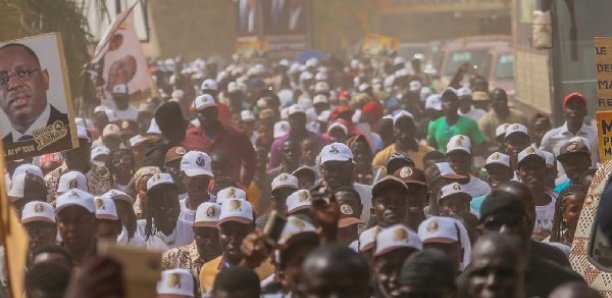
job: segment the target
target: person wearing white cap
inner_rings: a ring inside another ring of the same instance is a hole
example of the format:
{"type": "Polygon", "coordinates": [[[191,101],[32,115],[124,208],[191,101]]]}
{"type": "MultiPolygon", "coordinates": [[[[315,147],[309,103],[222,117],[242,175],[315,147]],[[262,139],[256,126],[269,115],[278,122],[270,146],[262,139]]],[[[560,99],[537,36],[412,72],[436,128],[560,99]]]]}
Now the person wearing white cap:
{"type": "Polygon", "coordinates": [[[97,221],[97,235],[98,239],[104,239],[112,241],[117,241],[119,235],[123,227],[121,222],[119,219],[117,209],[114,202],[111,198],[102,197],[98,197],[94,199],[95,207],[95,214],[97,221]]]}
{"type": "Polygon", "coordinates": [[[47,192],[46,186],[42,178],[42,171],[39,167],[29,164],[23,164],[14,169],[12,177],[6,185],[8,189],[7,196],[10,203],[17,211],[21,210],[25,204],[31,201],[44,199],[44,197],[47,192]]]}
{"type": "Polygon", "coordinates": [[[374,256],[374,265],[372,269],[374,273],[375,280],[379,291],[385,293],[391,293],[396,290],[398,285],[394,283],[398,278],[404,261],[414,253],[422,249],[422,245],[417,234],[402,224],[397,224],[384,229],[376,235],[376,246],[374,256]]]}
{"type": "Polygon", "coordinates": [[[123,84],[118,84],[112,87],[112,99],[108,99],[102,100],[102,104],[107,108],[113,111],[116,118],[116,120],[128,120],[137,121],[138,115],[138,109],[134,105],[130,104],[130,97],[127,85],[123,84]]]}
{"type": "Polygon", "coordinates": [[[33,201],[25,204],[21,214],[21,222],[29,237],[28,255],[30,263],[32,260],[33,254],[41,247],[55,244],[57,237],[57,229],[55,211],[52,205],[45,202],[33,201]]]}
{"type": "Polygon", "coordinates": [[[478,122],[478,125],[485,135],[489,142],[493,142],[496,128],[503,123],[519,123],[527,126],[529,123],[524,111],[510,108],[508,104],[508,97],[505,91],[499,87],[490,92],[491,108],[478,122]]]}
{"type": "Polygon", "coordinates": [[[385,167],[389,159],[394,153],[399,152],[405,153],[412,158],[417,169],[424,170],[423,162],[423,157],[428,153],[434,150],[434,148],[419,143],[416,139],[417,128],[413,115],[406,111],[401,110],[393,116],[393,133],[395,140],[393,144],[378,152],[372,161],[373,166],[385,167]]]}
{"type": "Polygon", "coordinates": [[[64,162],[61,166],[50,172],[44,178],[48,190],[47,199],[48,203],[55,200],[59,179],[62,174],[68,171],[75,170],[83,173],[87,177],[88,191],[93,195],[100,196],[112,188],[112,178],[109,169],[103,164],[91,161],[91,140],[86,129],[78,125],[77,129],[79,141],[79,147],[61,153],[64,158],[64,162]]]}
{"type": "Polygon", "coordinates": [[[137,232],[137,222],[135,212],[133,207],[134,199],[126,193],[116,189],[111,189],[111,190],[100,196],[100,198],[113,200],[117,213],[119,219],[122,224],[121,228],[117,237],[117,245],[126,245],[140,247],[144,247],[145,244],[141,234],[137,232]]]}
{"type": "Polygon", "coordinates": [[[297,177],[293,175],[285,173],[281,173],[273,179],[271,183],[270,198],[270,210],[275,210],[281,214],[286,216],[287,210],[287,200],[290,195],[299,189],[299,182],[297,177]]]}
{"type": "Polygon", "coordinates": [[[508,123],[503,123],[498,126],[495,131],[495,140],[499,151],[504,151],[504,153],[506,149],[505,140],[505,134],[507,127],[511,125],[508,123]]]}
{"type": "Polygon", "coordinates": [[[110,151],[107,147],[103,146],[100,146],[92,148],[91,153],[91,160],[94,161],[100,162],[105,164],[108,160],[110,151]]]}
{"type": "Polygon", "coordinates": [[[171,249],[163,253],[161,264],[162,270],[166,270],[174,268],[182,268],[189,269],[194,276],[198,276],[202,267],[205,263],[214,259],[221,255],[221,248],[219,240],[219,234],[217,226],[221,205],[211,202],[204,202],[198,207],[193,225],[193,231],[195,240],[190,244],[176,248],[171,249]]]}
{"type": "MultiPolygon", "coordinates": [[[[486,163],[484,167],[487,173],[487,181],[491,189],[491,190],[495,190],[500,185],[508,181],[512,180],[514,173],[511,166],[510,156],[503,153],[498,152],[494,152],[487,158],[486,163]]],[[[479,214],[481,205],[487,195],[482,196],[473,198],[470,203],[470,206],[472,210],[479,214]]]]}
{"type": "Polygon", "coordinates": [[[446,145],[454,135],[464,135],[470,138],[474,147],[479,148],[485,144],[485,137],[475,121],[467,117],[458,115],[459,99],[456,90],[448,87],[442,94],[442,108],[443,116],[430,122],[428,127],[427,142],[430,146],[437,148],[441,153],[446,153],[446,145]]]}
{"type": "Polygon", "coordinates": [[[98,143],[94,143],[94,146],[99,146],[103,145],[111,150],[116,150],[120,148],[121,142],[121,130],[119,126],[115,124],[111,123],[106,125],[102,133],[102,144],[98,143]]]}
{"type": "Polygon", "coordinates": [[[418,230],[418,235],[424,249],[435,249],[440,251],[449,256],[456,266],[457,271],[462,271],[466,268],[470,261],[471,255],[471,244],[466,230],[462,223],[453,218],[447,217],[440,217],[436,216],[427,219],[420,224],[418,230]]]}
{"type": "Polygon", "coordinates": [[[440,215],[450,217],[458,215],[465,212],[470,212],[470,201],[472,200],[472,196],[464,190],[461,184],[454,182],[449,184],[442,187],[440,193],[438,197],[438,203],[440,210],[440,215]]]}
{"type": "Polygon", "coordinates": [[[231,170],[230,176],[235,182],[239,182],[245,185],[249,185],[255,174],[257,157],[249,137],[241,130],[225,124],[220,121],[218,105],[210,94],[204,94],[197,97],[194,103],[198,115],[199,125],[190,127],[186,131],[184,140],[181,144],[188,150],[196,150],[210,154],[214,151],[223,151],[228,157],[229,167],[231,170]]]}
{"type": "Polygon", "coordinates": [[[376,183],[372,189],[372,200],[371,204],[372,208],[371,212],[373,213],[377,225],[384,228],[397,224],[407,224],[406,214],[409,207],[408,204],[409,189],[403,181],[391,175],[387,175],[376,183]]]}
{"type": "Polygon", "coordinates": [[[355,182],[354,170],[353,155],[349,147],[341,143],[333,143],[322,148],[319,154],[319,162],[321,178],[318,187],[313,191],[325,192],[330,190],[333,191],[342,186],[353,187],[359,193],[361,201],[363,205],[363,211],[360,217],[363,222],[368,222],[370,217],[370,209],[372,205],[372,187],[355,182]]]}
{"type": "Polygon", "coordinates": [[[189,298],[198,297],[198,287],[194,277],[190,271],[186,269],[173,269],[169,270],[161,271],[161,278],[157,284],[157,298],[189,298]]]}
{"type": "Polygon", "coordinates": [[[179,181],[179,183],[183,183],[187,194],[185,199],[180,200],[181,213],[178,218],[189,222],[193,222],[195,218],[195,214],[198,206],[204,202],[209,201],[209,194],[208,189],[210,181],[213,176],[211,168],[211,159],[206,153],[198,151],[190,151],[185,154],[181,160],[180,165],[180,170],[182,173],[183,181],[179,181]]]}
{"type": "Polygon", "coordinates": [[[96,224],[95,211],[96,209],[93,196],[86,192],[75,188],[68,191],[57,198],[55,212],[63,247],[67,249],[71,256],[75,265],[77,266],[81,265],[83,261],[95,253],[96,245],[96,224]]]}
{"type": "MultiPolygon", "coordinates": [[[[232,267],[240,264],[243,259],[243,255],[241,249],[242,242],[254,228],[254,214],[252,206],[248,201],[236,198],[226,200],[222,202],[219,218],[217,225],[219,231],[221,246],[223,251],[222,255],[204,264],[200,272],[199,279],[202,292],[211,291],[215,278],[220,270],[232,267]]],[[[265,262],[255,269],[261,280],[275,272],[270,263],[265,262]]]]}
{"type": "Polygon", "coordinates": [[[505,133],[505,138],[504,142],[506,147],[505,146],[505,151],[511,156],[512,166],[516,171],[516,167],[518,160],[518,154],[525,149],[530,146],[531,143],[529,133],[527,127],[519,123],[514,123],[507,126],[505,133]]]}
{"type": "Polygon", "coordinates": [[[251,141],[254,145],[257,138],[255,131],[256,118],[252,111],[248,110],[243,110],[240,114],[240,126],[248,137],[249,137],[251,141]]]}
{"type": "Polygon", "coordinates": [[[288,114],[288,120],[290,128],[287,134],[277,137],[272,144],[270,152],[270,158],[268,162],[268,169],[272,169],[277,167],[281,164],[280,157],[284,142],[288,139],[293,139],[300,142],[307,138],[316,141],[321,148],[328,142],[321,135],[314,132],[309,131],[306,126],[307,122],[306,111],[298,105],[294,105],[289,108],[288,114]]]}
{"type": "Polygon", "coordinates": [[[226,200],[233,199],[238,199],[242,200],[247,201],[247,195],[245,191],[239,188],[235,187],[228,187],[218,191],[216,195],[216,203],[219,204],[223,204],[226,200]]]}
{"type": "Polygon", "coordinates": [[[466,179],[458,181],[461,183],[464,190],[473,197],[479,197],[488,194],[491,190],[488,184],[481,179],[470,174],[471,168],[473,163],[472,146],[471,141],[466,135],[456,135],[451,138],[446,146],[446,159],[456,173],[467,177],[466,179]]]}
{"type": "Polygon", "coordinates": [[[546,177],[547,173],[546,162],[546,156],[543,152],[532,147],[528,147],[518,154],[518,178],[532,191],[535,204],[536,216],[535,225],[532,238],[537,241],[541,241],[550,235],[552,231],[553,221],[555,210],[555,205],[558,194],[546,187],[546,177]]]}
{"type": "Polygon", "coordinates": [[[80,172],[76,171],[70,171],[63,173],[59,180],[57,190],[57,194],[58,196],[72,189],[76,188],[86,192],[88,192],[88,185],[86,176],[80,172]]]}
{"type": "Polygon", "coordinates": [[[340,121],[336,121],[328,126],[327,131],[327,138],[328,138],[330,142],[334,143],[336,142],[345,143],[348,136],[348,129],[345,124],[344,124],[340,121]]]}
{"type": "Polygon", "coordinates": [[[464,87],[457,90],[458,95],[460,100],[459,101],[459,105],[458,114],[461,116],[467,117],[477,121],[486,114],[486,111],[481,109],[476,108],[472,105],[473,101],[472,94],[472,90],[468,87],[464,87]]]}
{"type": "Polygon", "coordinates": [[[310,192],[307,190],[297,190],[287,197],[286,204],[286,213],[289,215],[300,215],[309,216],[310,212],[310,208],[312,204],[312,198],[310,192]]]}
{"type": "Polygon", "coordinates": [[[194,237],[190,222],[179,219],[180,210],[180,206],[178,198],[178,190],[170,174],[166,173],[155,173],[147,182],[148,209],[146,221],[138,223],[143,232],[146,243],[146,248],[165,251],[171,248],[177,247],[191,243],[194,237]],[[143,223],[146,226],[142,230],[143,223]]]}

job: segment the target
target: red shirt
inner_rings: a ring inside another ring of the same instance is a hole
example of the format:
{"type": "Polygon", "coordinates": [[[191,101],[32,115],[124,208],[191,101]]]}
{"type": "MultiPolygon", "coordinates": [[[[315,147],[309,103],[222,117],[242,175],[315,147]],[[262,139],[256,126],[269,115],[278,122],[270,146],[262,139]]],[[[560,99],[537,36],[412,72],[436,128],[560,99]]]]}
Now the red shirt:
{"type": "Polygon", "coordinates": [[[203,131],[201,126],[187,128],[185,139],[182,144],[187,150],[197,150],[210,154],[215,151],[222,151],[227,154],[231,169],[231,176],[238,182],[249,185],[255,174],[256,166],[256,153],[250,140],[245,133],[233,127],[222,124],[222,127],[214,139],[210,139],[203,131]]]}

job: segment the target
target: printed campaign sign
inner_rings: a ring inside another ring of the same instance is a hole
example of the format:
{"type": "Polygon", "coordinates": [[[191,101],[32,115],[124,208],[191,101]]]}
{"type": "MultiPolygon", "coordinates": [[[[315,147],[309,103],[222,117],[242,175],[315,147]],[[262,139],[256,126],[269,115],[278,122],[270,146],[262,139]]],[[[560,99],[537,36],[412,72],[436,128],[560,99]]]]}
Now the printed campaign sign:
{"type": "Polygon", "coordinates": [[[598,135],[598,141],[600,161],[602,163],[612,159],[612,111],[596,111],[596,116],[598,135]]]}
{"type": "Polygon", "coordinates": [[[21,159],[71,149],[79,146],[75,122],[75,116],[61,37],[60,33],[50,33],[42,35],[0,43],[0,105],[1,109],[0,130],[6,160],[21,159]]]}
{"type": "Polygon", "coordinates": [[[594,40],[597,86],[597,110],[612,110],[612,37],[596,37],[594,40]]]}

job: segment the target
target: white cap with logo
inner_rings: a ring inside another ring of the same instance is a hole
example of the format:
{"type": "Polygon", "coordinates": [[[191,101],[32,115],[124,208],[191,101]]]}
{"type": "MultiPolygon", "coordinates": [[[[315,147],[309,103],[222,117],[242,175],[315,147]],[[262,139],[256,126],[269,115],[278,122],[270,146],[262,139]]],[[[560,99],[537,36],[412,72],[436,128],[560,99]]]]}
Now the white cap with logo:
{"type": "Polygon", "coordinates": [[[111,220],[115,221],[119,220],[117,211],[116,206],[113,200],[109,198],[99,197],[94,199],[96,211],[95,209],[96,218],[99,219],[111,220]]]}
{"type": "Polygon", "coordinates": [[[273,180],[271,184],[271,191],[274,191],[280,188],[286,187],[287,188],[291,188],[296,190],[299,189],[299,182],[297,177],[293,175],[285,173],[281,173],[280,175],[276,176],[273,180]]]}
{"type": "Polygon", "coordinates": [[[405,226],[400,224],[396,224],[381,231],[376,237],[376,248],[374,256],[379,256],[401,248],[412,248],[418,250],[422,250],[422,245],[417,234],[405,226]]]}
{"type": "Polygon", "coordinates": [[[64,209],[71,206],[77,206],[81,207],[85,209],[91,213],[95,213],[96,207],[95,209],[94,197],[87,192],[75,188],[59,196],[56,201],[56,207],[55,211],[57,215],[64,209]]]}
{"type": "Polygon", "coordinates": [[[451,138],[447,144],[447,154],[456,151],[462,151],[471,155],[471,142],[470,138],[464,135],[456,135],[452,137],[451,138]]]}
{"type": "Polygon", "coordinates": [[[73,170],[65,173],[60,176],[58,183],[57,189],[57,193],[63,193],[75,188],[79,189],[83,191],[88,192],[88,181],[86,176],[82,173],[78,171],[73,170]]]}
{"type": "Polygon", "coordinates": [[[496,138],[503,136],[505,139],[506,130],[510,124],[508,123],[504,123],[500,125],[496,128],[496,130],[495,135],[496,133],[496,138]]]}
{"type": "Polygon", "coordinates": [[[546,158],[545,154],[541,151],[530,146],[525,149],[518,154],[518,166],[520,167],[522,162],[527,158],[530,157],[537,157],[546,162],[546,158]]]}
{"type": "Polygon", "coordinates": [[[464,189],[462,185],[456,182],[454,182],[449,184],[442,187],[441,190],[441,194],[439,200],[442,200],[447,198],[450,196],[458,194],[462,194],[466,196],[471,197],[464,189]]]}
{"type": "Polygon", "coordinates": [[[278,242],[281,245],[285,244],[294,237],[306,233],[310,233],[316,235],[316,228],[310,223],[296,216],[292,215],[287,217],[286,223],[281,232],[278,242]]]}
{"type": "Polygon", "coordinates": [[[8,187],[10,186],[9,190],[7,194],[12,203],[24,197],[25,187],[25,182],[27,174],[35,175],[42,179],[43,175],[42,171],[39,167],[29,164],[24,164],[17,167],[14,172],[11,181],[11,183],[6,185],[8,187]]]}
{"type": "Polygon", "coordinates": [[[427,219],[420,224],[418,228],[418,235],[420,240],[423,244],[428,243],[438,243],[447,244],[454,243],[459,241],[458,231],[454,221],[451,218],[434,216],[427,219]]]}
{"type": "Polygon", "coordinates": [[[251,205],[248,201],[239,199],[226,199],[221,205],[221,209],[217,226],[218,226],[226,222],[232,221],[241,223],[246,224],[252,224],[254,219],[253,209],[251,205]]]}
{"type": "Polygon", "coordinates": [[[128,94],[128,89],[127,85],[123,84],[118,84],[114,86],[113,87],[113,94],[128,94]]]}
{"type": "Polygon", "coordinates": [[[305,115],[305,111],[302,106],[298,104],[293,104],[295,105],[290,106],[287,113],[288,113],[288,116],[292,116],[292,115],[300,113],[305,115]]]}
{"type": "Polygon", "coordinates": [[[26,204],[23,208],[21,218],[21,223],[23,224],[31,222],[36,222],[40,221],[55,224],[56,222],[55,210],[54,210],[53,206],[48,203],[39,201],[31,201],[26,204]]]}
{"type": "Polygon", "coordinates": [[[510,168],[510,156],[507,155],[503,153],[497,152],[493,152],[486,160],[485,168],[490,165],[496,164],[504,166],[510,168]]]}
{"type": "Polygon", "coordinates": [[[201,86],[201,90],[209,90],[216,91],[218,90],[218,86],[216,81],[212,79],[208,79],[204,80],[201,86]]]}
{"type": "Polygon", "coordinates": [[[406,118],[412,120],[414,123],[414,116],[410,113],[406,111],[402,110],[398,112],[393,116],[393,122],[394,126],[400,119],[406,118]]]}
{"type": "Polygon", "coordinates": [[[207,94],[205,94],[198,96],[194,101],[194,107],[197,111],[201,111],[211,107],[216,107],[217,105],[214,99],[211,95],[207,94]]]}
{"type": "Polygon", "coordinates": [[[226,200],[233,199],[238,199],[242,200],[247,201],[247,195],[245,191],[239,188],[235,187],[228,187],[217,192],[216,197],[216,203],[221,204],[223,204],[226,200]]]}
{"type": "Polygon", "coordinates": [[[124,201],[130,204],[130,205],[134,204],[134,200],[131,196],[124,192],[116,189],[112,189],[107,192],[99,197],[106,198],[113,200],[117,200],[124,201]]]}
{"type": "Polygon", "coordinates": [[[505,133],[505,138],[507,138],[511,135],[515,133],[521,133],[527,136],[529,136],[528,128],[522,124],[518,123],[513,123],[515,124],[511,124],[506,128],[505,133]]]}
{"type": "Polygon", "coordinates": [[[169,269],[161,272],[161,278],[157,284],[157,295],[175,295],[183,297],[194,297],[195,287],[194,278],[190,271],[186,269],[169,269]]]}
{"type": "Polygon", "coordinates": [[[294,192],[288,196],[286,201],[287,209],[287,214],[291,214],[297,212],[301,210],[308,209],[312,204],[312,199],[311,195],[309,191],[304,189],[302,189],[294,192]]]}
{"type": "Polygon", "coordinates": [[[369,250],[373,248],[376,242],[376,238],[378,234],[382,230],[379,226],[375,226],[373,227],[368,229],[362,232],[359,236],[359,251],[364,252],[369,250]]]}
{"type": "Polygon", "coordinates": [[[155,187],[165,184],[175,185],[173,179],[171,175],[167,173],[157,173],[153,175],[152,175],[148,181],[147,182],[147,191],[149,191],[155,187]]]}
{"type": "Polygon", "coordinates": [[[91,150],[91,154],[90,159],[93,160],[100,156],[105,155],[109,155],[110,153],[110,149],[104,146],[96,146],[98,147],[93,147],[91,150]]]}
{"type": "Polygon", "coordinates": [[[198,151],[190,151],[185,154],[181,160],[180,165],[180,170],[184,172],[187,177],[193,177],[203,175],[213,177],[211,166],[211,158],[206,153],[198,151]]]}
{"type": "Polygon", "coordinates": [[[193,224],[194,227],[216,227],[219,219],[221,206],[219,204],[211,202],[204,202],[198,206],[193,224]]]}
{"type": "Polygon", "coordinates": [[[348,146],[342,143],[333,143],[323,147],[319,155],[320,159],[320,165],[321,165],[329,161],[342,161],[344,162],[353,160],[353,156],[352,152],[348,146]]]}

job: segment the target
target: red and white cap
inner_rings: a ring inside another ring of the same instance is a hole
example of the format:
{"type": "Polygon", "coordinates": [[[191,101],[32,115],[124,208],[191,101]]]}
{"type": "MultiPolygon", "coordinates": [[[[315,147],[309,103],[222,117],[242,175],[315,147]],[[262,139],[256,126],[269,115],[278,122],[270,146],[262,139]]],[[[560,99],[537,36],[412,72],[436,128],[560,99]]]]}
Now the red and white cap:
{"type": "Polygon", "coordinates": [[[293,175],[285,173],[281,173],[280,175],[276,176],[273,180],[271,184],[271,191],[273,191],[277,189],[285,187],[286,188],[291,188],[296,190],[299,189],[299,182],[297,177],[293,175]]]}
{"type": "Polygon", "coordinates": [[[418,235],[420,240],[423,244],[430,243],[438,243],[447,244],[454,243],[459,241],[459,237],[457,228],[453,219],[445,217],[434,216],[427,219],[420,224],[418,228],[418,235]]]}
{"type": "Polygon", "coordinates": [[[454,195],[458,194],[462,194],[466,196],[471,197],[464,189],[462,185],[456,182],[454,182],[449,184],[442,187],[441,190],[441,194],[439,200],[442,200],[454,195]]]}
{"type": "Polygon", "coordinates": [[[117,200],[124,201],[130,204],[130,205],[134,204],[134,200],[131,196],[124,192],[116,189],[112,189],[107,192],[99,197],[106,198],[113,200],[117,200]]]}
{"type": "Polygon", "coordinates": [[[352,152],[349,147],[342,143],[336,143],[338,142],[324,146],[319,154],[320,160],[320,165],[321,165],[329,161],[352,161],[353,157],[352,152]]]}
{"type": "Polygon", "coordinates": [[[167,184],[171,185],[175,185],[175,184],[171,175],[167,173],[157,173],[153,175],[152,175],[150,179],[147,182],[147,191],[149,191],[154,188],[160,185],[167,184]]]}
{"type": "Polygon", "coordinates": [[[193,224],[194,227],[217,227],[217,222],[218,224],[221,208],[219,204],[211,202],[204,202],[198,206],[193,224]]]}
{"type": "Polygon", "coordinates": [[[64,193],[72,189],[76,188],[86,192],[88,192],[88,181],[86,176],[82,172],[72,170],[61,175],[58,182],[57,193],[64,193]]]}
{"type": "Polygon", "coordinates": [[[111,220],[115,221],[119,220],[117,211],[116,206],[113,200],[109,198],[98,197],[94,199],[95,207],[95,214],[97,219],[111,220]]]}
{"type": "Polygon", "coordinates": [[[201,89],[202,91],[207,90],[217,91],[218,90],[218,86],[216,81],[212,79],[207,79],[205,80],[204,80],[201,86],[201,89]]]}
{"type": "Polygon", "coordinates": [[[173,269],[169,270],[161,271],[161,279],[158,281],[156,290],[158,295],[174,295],[182,297],[194,297],[194,293],[196,288],[196,284],[194,282],[194,278],[192,274],[189,270],[185,269],[173,269]]]}
{"type": "Polygon", "coordinates": [[[254,219],[253,209],[251,205],[248,201],[240,199],[227,199],[221,204],[221,208],[219,217],[218,226],[226,222],[232,221],[241,223],[246,224],[252,224],[254,219]]]}
{"type": "Polygon", "coordinates": [[[396,224],[381,231],[376,237],[376,249],[374,255],[376,257],[380,256],[400,248],[412,248],[418,250],[422,250],[422,245],[417,234],[402,224],[396,224]]]}
{"type": "Polygon", "coordinates": [[[447,144],[447,154],[456,151],[462,151],[471,155],[471,142],[470,138],[464,135],[456,135],[452,137],[451,138],[447,144]]]}
{"type": "Polygon", "coordinates": [[[312,204],[312,199],[311,195],[309,191],[304,189],[302,189],[294,192],[288,196],[286,201],[287,209],[287,214],[291,214],[297,212],[301,210],[308,209],[312,204]]]}
{"type": "Polygon", "coordinates": [[[521,133],[527,136],[529,136],[528,128],[524,125],[519,123],[515,123],[508,125],[508,126],[505,131],[505,138],[507,138],[511,135],[515,133],[521,133]]]}
{"type": "Polygon", "coordinates": [[[510,168],[510,156],[507,155],[503,153],[498,152],[494,152],[486,159],[486,163],[484,167],[486,168],[487,166],[496,164],[504,166],[510,168]]]}
{"type": "Polygon", "coordinates": [[[194,101],[194,106],[195,110],[200,111],[202,111],[208,108],[212,107],[216,107],[217,105],[214,99],[211,95],[207,94],[205,94],[198,96],[194,101]]]}
{"type": "Polygon", "coordinates": [[[359,251],[363,252],[367,251],[371,249],[375,246],[376,242],[376,238],[379,232],[383,230],[378,226],[374,226],[374,227],[368,229],[362,232],[359,236],[359,248],[358,246],[359,251]]]}
{"type": "Polygon", "coordinates": [[[180,165],[180,170],[184,172],[187,177],[192,177],[204,175],[205,176],[213,177],[211,166],[211,158],[206,153],[198,151],[190,151],[185,154],[181,160],[180,165]]]}
{"type": "Polygon", "coordinates": [[[22,211],[21,220],[22,224],[33,222],[46,222],[54,224],[56,223],[55,211],[52,205],[45,202],[37,201],[32,201],[25,204],[22,211]]]}
{"type": "Polygon", "coordinates": [[[74,188],[56,198],[56,207],[55,211],[57,215],[64,209],[71,206],[78,206],[83,208],[91,213],[95,213],[96,207],[95,208],[94,197],[90,193],[74,188]]]}
{"type": "Polygon", "coordinates": [[[310,223],[296,216],[292,215],[287,218],[286,223],[279,237],[278,244],[282,245],[287,243],[296,236],[302,235],[306,233],[316,235],[316,228],[310,223]]]}
{"type": "Polygon", "coordinates": [[[228,187],[217,192],[216,197],[216,203],[221,204],[223,204],[226,200],[231,199],[238,199],[242,200],[247,201],[247,195],[245,191],[239,188],[235,187],[228,187]]]}

